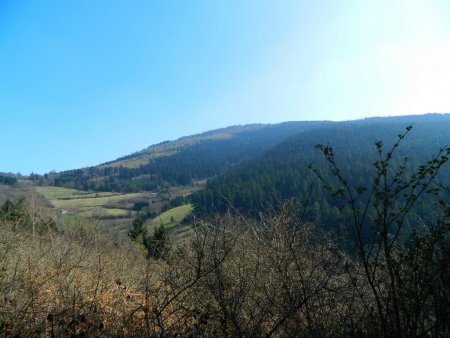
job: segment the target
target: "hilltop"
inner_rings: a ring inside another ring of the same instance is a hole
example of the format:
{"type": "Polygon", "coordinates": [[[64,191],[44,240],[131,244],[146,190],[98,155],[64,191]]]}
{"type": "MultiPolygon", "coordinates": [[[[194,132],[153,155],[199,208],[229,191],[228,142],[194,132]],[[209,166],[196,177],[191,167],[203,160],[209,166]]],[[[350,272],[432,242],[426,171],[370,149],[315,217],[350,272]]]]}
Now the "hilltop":
{"type": "Polygon", "coordinates": [[[321,127],[331,122],[286,122],[281,124],[269,125],[259,124],[224,128],[157,144],[135,153],[97,166],[66,171],[58,173],[51,173],[41,176],[32,176],[35,182],[42,185],[51,185],[85,190],[127,192],[150,191],[163,191],[172,186],[187,186],[199,181],[222,173],[243,161],[260,155],[271,147],[291,136],[303,131],[321,127]]]}
{"type": "MultiPolygon", "coordinates": [[[[307,219],[316,221],[329,228],[336,228],[336,213],[335,202],[325,190],[310,166],[318,170],[327,180],[331,180],[330,174],[326,172],[327,164],[322,153],[314,148],[318,144],[328,145],[332,147],[348,181],[356,185],[363,185],[370,180],[373,174],[373,164],[378,158],[375,143],[381,141],[386,151],[392,147],[399,135],[403,133],[406,127],[411,126],[412,130],[402,142],[393,159],[393,166],[399,166],[406,156],[408,160],[405,172],[426,163],[442,149],[450,145],[450,115],[428,114],[428,115],[381,118],[370,118],[361,120],[340,122],[328,125],[318,129],[304,131],[283,141],[260,156],[236,166],[223,175],[210,179],[205,188],[192,196],[193,203],[197,205],[197,213],[203,217],[217,213],[224,213],[231,207],[244,214],[257,216],[261,211],[273,208],[291,197],[308,204],[307,219]]],[[[443,183],[450,184],[450,170],[444,169],[437,178],[443,183]]],[[[427,210],[428,206],[424,205],[422,209],[427,210]]]]}

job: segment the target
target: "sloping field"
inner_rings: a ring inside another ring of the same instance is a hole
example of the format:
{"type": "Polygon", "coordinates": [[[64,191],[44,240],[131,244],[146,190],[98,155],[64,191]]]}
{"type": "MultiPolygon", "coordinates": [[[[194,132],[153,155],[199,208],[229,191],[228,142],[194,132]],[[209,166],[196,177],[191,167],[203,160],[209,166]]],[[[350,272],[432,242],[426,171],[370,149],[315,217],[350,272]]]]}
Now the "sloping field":
{"type": "Polygon", "coordinates": [[[52,199],[51,201],[55,208],[62,209],[76,209],[90,207],[108,206],[108,205],[125,202],[138,199],[144,196],[146,194],[138,193],[133,193],[131,194],[121,194],[108,196],[90,197],[83,198],[61,199],[52,199]]]}
{"type": "Polygon", "coordinates": [[[153,234],[154,229],[158,226],[163,225],[170,233],[171,239],[174,243],[184,239],[188,237],[192,230],[189,225],[182,224],[183,219],[190,215],[193,210],[192,204],[188,204],[173,208],[161,214],[147,224],[147,230],[148,234],[153,234]]]}
{"type": "Polygon", "coordinates": [[[93,207],[91,208],[86,208],[82,210],[80,210],[80,214],[84,215],[83,216],[100,218],[105,217],[124,217],[130,215],[131,211],[126,209],[115,208],[93,207]]]}
{"type": "MultiPolygon", "coordinates": [[[[49,186],[36,187],[36,191],[40,194],[43,195],[59,214],[64,224],[72,217],[82,216],[83,217],[90,217],[104,221],[108,229],[115,232],[125,234],[133,218],[137,214],[132,209],[134,202],[138,201],[154,199],[154,194],[148,193],[130,193],[126,194],[109,192],[104,192],[100,193],[83,191],[73,189],[49,186]]],[[[173,243],[189,236],[191,230],[190,226],[182,223],[185,218],[192,213],[194,207],[190,204],[185,204],[168,210],[146,224],[148,232],[148,234],[152,234],[155,228],[163,224],[169,232],[173,243]]]]}
{"type": "Polygon", "coordinates": [[[188,204],[173,208],[161,214],[149,222],[148,227],[149,230],[155,228],[156,226],[163,225],[168,229],[172,227],[176,226],[186,217],[193,211],[193,207],[191,204],[188,204]]]}
{"type": "Polygon", "coordinates": [[[52,204],[54,208],[59,210],[63,213],[78,213],[85,216],[102,217],[122,217],[130,214],[130,204],[139,199],[144,198],[148,195],[144,193],[135,193],[125,194],[106,192],[88,192],[72,189],[48,186],[36,187],[36,191],[41,194],[52,204]]]}
{"type": "Polygon", "coordinates": [[[36,191],[43,195],[46,199],[50,200],[65,199],[81,198],[100,197],[113,196],[117,194],[110,192],[90,192],[73,189],[57,187],[44,186],[42,187],[36,187],[36,191]]]}

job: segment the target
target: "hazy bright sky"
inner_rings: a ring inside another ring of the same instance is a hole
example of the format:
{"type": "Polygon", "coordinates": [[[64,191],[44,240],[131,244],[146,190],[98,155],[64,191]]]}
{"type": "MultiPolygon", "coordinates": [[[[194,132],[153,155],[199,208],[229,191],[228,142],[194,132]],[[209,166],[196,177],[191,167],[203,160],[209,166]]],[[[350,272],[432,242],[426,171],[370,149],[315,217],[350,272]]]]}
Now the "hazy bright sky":
{"type": "Polygon", "coordinates": [[[433,112],[450,112],[450,0],[338,0],[332,1],[266,0],[157,0],[136,1],[103,0],[52,1],[0,0],[0,143],[2,148],[0,171],[29,173],[77,168],[108,161],[161,141],[230,125],[260,122],[269,123],[290,120],[345,120],[377,115],[394,115],[433,112]]]}

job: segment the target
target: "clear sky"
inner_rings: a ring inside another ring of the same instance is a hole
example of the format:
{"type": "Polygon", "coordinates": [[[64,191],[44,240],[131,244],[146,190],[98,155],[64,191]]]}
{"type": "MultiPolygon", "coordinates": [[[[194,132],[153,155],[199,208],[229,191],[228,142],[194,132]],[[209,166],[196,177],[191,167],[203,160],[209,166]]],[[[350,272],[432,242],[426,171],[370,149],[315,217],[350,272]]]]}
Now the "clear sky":
{"type": "Polygon", "coordinates": [[[316,0],[272,0],[142,0],[76,0],[0,0],[0,142],[1,146],[0,171],[28,173],[78,168],[112,160],[158,142],[229,125],[317,119],[343,120],[378,115],[394,115],[433,112],[450,112],[450,0],[316,0]]]}

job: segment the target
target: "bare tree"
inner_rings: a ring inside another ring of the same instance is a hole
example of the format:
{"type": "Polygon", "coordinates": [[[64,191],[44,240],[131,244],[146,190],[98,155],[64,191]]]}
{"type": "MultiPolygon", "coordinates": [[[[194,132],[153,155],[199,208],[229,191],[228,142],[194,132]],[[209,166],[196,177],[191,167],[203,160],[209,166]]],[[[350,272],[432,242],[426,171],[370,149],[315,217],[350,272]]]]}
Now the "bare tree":
{"type": "Polygon", "coordinates": [[[359,294],[372,320],[368,322],[373,326],[368,329],[371,333],[386,336],[420,336],[425,335],[444,336],[449,333],[448,317],[449,311],[441,309],[448,304],[448,298],[436,295],[436,290],[448,290],[448,284],[443,278],[448,264],[444,264],[443,255],[448,254],[449,240],[449,190],[437,183],[436,177],[449,159],[450,148],[442,148],[431,160],[412,171],[407,171],[408,157],[403,158],[400,165],[396,166],[393,161],[400,143],[413,127],[407,127],[405,132],[399,135],[396,143],[385,153],[382,141],[375,144],[378,158],[373,164],[374,174],[367,186],[353,186],[339,167],[332,147],[323,145],[316,146],[324,155],[330,167],[334,182],[327,181],[317,169],[312,168],[341,207],[346,233],[351,239],[352,249],[364,270],[365,283],[371,289],[369,298],[363,291],[359,294]],[[429,203],[441,208],[423,224],[423,229],[417,229],[409,237],[405,228],[419,202],[429,203]]]}

